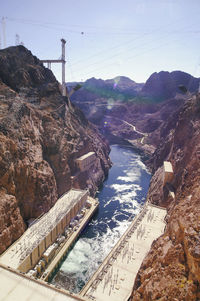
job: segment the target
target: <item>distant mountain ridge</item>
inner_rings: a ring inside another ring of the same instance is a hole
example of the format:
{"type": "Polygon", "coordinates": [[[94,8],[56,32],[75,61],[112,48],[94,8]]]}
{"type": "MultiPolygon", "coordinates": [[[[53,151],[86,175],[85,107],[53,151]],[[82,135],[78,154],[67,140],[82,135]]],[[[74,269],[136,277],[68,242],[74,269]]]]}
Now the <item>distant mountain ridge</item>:
{"type": "MultiPolygon", "coordinates": [[[[137,131],[133,131],[133,127],[127,124],[131,124],[141,131],[149,134],[156,129],[165,120],[181,105],[183,99],[189,95],[183,91],[191,93],[197,92],[199,88],[200,79],[194,77],[187,73],[180,71],[166,72],[168,71],[162,71],[158,73],[153,73],[145,83],[137,83],[129,78],[124,76],[119,76],[113,79],[104,80],[100,79],[92,78],[83,83],[79,83],[82,87],[73,93],[70,98],[72,102],[81,109],[89,120],[96,125],[105,136],[112,142],[121,139],[134,139],[140,136],[137,131]],[[180,89],[181,85],[184,89],[180,89]]],[[[76,86],[77,83],[67,83],[69,90],[76,86]]],[[[159,140],[156,135],[154,141],[159,140]]]]}
{"type": "Polygon", "coordinates": [[[142,89],[142,95],[145,95],[150,97],[162,100],[168,99],[174,97],[175,97],[176,93],[180,93],[179,85],[183,85],[189,92],[194,92],[198,91],[200,80],[199,78],[196,78],[189,74],[181,71],[174,71],[172,72],[162,71],[158,73],[157,72],[153,73],[146,82],[142,89]]]}
{"type": "MultiPolygon", "coordinates": [[[[175,97],[176,93],[181,93],[179,86],[182,85],[190,92],[194,92],[198,90],[200,82],[200,78],[196,78],[186,72],[178,71],[169,72],[167,71],[154,72],[145,83],[137,83],[129,78],[124,76],[119,76],[112,79],[105,80],[93,78],[89,79],[84,82],[80,83],[83,87],[72,96],[72,100],[76,101],[82,99],[81,101],[90,101],[94,98],[96,99],[100,97],[105,99],[112,98],[116,101],[132,101],[137,100],[138,102],[138,97],[142,99],[146,99],[154,102],[158,102],[175,97]]],[[[69,88],[77,83],[66,83],[69,88]]]]}
{"type": "Polygon", "coordinates": [[[69,89],[77,84],[83,85],[81,86],[83,87],[72,96],[72,100],[77,100],[81,97],[83,97],[85,101],[90,101],[94,98],[95,99],[101,97],[106,99],[111,98],[115,100],[126,101],[132,99],[132,98],[137,96],[140,91],[141,91],[144,84],[143,83],[139,83],[139,84],[124,76],[119,76],[112,79],[105,80],[93,78],[91,78],[83,82],[76,83],[76,82],[71,83],[67,83],[67,86],[69,89]]]}

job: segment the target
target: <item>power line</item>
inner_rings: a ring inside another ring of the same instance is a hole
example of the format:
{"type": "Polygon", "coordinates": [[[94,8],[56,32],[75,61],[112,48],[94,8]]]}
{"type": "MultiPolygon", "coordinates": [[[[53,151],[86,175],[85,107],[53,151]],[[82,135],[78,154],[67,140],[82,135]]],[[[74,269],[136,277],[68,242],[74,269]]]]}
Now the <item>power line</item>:
{"type": "MultiPolygon", "coordinates": [[[[138,31],[134,31],[133,28],[129,29],[130,28],[124,28],[124,29],[116,27],[109,27],[109,31],[107,27],[103,27],[84,25],[69,25],[62,23],[50,22],[46,22],[27,19],[22,19],[7,17],[4,18],[8,20],[8,21],[20,23],[24,24],[28,24],[34,26],[38,26],[51,29],[59,30],[64,29],[71,33],[82,34],[91,34],[95,35],[99,34],[110,35],[139,35],[138,31]],[[96,31],[91,31],[85,30],[85,28],[94,29],[96,29],[96,31]],[[73,30],[70,28],[80,28],[80,30],[73,30]]],[[[200,31],[196,30],[194,31],[190,31],[187,33],[200,33],[200,31]]],[[[174,30],[169,33],[172,34],[179,32],[174,30]]],[[[144,35],[149,34],[149,32],[145,32],[144,35]]],[[[174,22],[175,23],[178,21],[174,22]]]]}
{"type": "MultiPolygon", "coordinates": [[[[154,44],[158,42],[158,41],[162,41],[166,39],[166,38],[169,34],[168,35],[164,35],[159,39],[155,39],[151,41],[146,42],[142,43],[144,44],[132,46],[126,50],[126,53],[131,51],[129,50],[136,50],[140,51],[140,53],[135,55],[130,56],[133,57],[135,57],[141,55],[141,52],[144,48],[145,52],[145,53],[149,51],[153,51],[151,49],[149,50],[145,47],[148,46],[153,43],[154,44]]],[[[87,64],[86,68],[84,68],[84,71],[90,69],[90,67],[91,67],[107,62],[105,61],[109,61],[114,58],[118,57],[122,54],[124,54],[124,51],[121,51],[114,54],[109,56],[109,57],[102,59],[94,63],[92,63],[88,65],[87,62],[84,62],[84,64],[87,64]]],[[[164,43],[164,45],[168,45],[170,42],[166,42],[168,43],[164,43]]],[[[175,38],[171,41],[172,44],[172,41],[176,41],[176,38],[175,38]]],[[[97,70],[99,69],[95,69],[90,72],[92,72],[97,70]]],[[[126,61],[129,59],[126,55],[126,61]]],[[[158,48],[157,46],[152,49],[156,49],[158,48]]],[[[108,66],[115,64],[113,63],[108,66]]],[[[102,66],[99,68],[102,69],[102,66]]],[[[73,67],[74,67],[73,63],[72,66],[73,67]]],[[[74,69],[77,70],[77,69],[78,68],[74,69]]]]}
{"type": "MultiPolygon", "coordinates": [[[[162,31],[162,37],[156,40],[156,42],[161,41],[173,33],[174,34],[178,34],[183,33],[183,29],[176,30],[172,32],[165,32],[163,35],[163,29],[165,30],[167,25],[158,28],[149,32],[145,32],[141,35],[140,35],[133,39],[129,40],[122,45],[121,43],[117,45],[98,52],[93,55],[88,57],[91,62],[91,59],[97,57],[101,54],[115,49],[118,51],[113,55],[109,55],[106,59],[102,59],[88,65],[87,60],[82,59],[77,61],[74,63],[70,64],[71,74],[72,72],[72,67],[77,66],[81,63],[87,64],[86,68],[84,68],[84,71],[89,69],[94,66],[96,66],[119,56],[125,52],[119,48],[130,45],[126,51],[126,53],[136,49],[140,50],[140,54],[136,54],[126,59],[126,61],[137,56],[141,55],[141,49],[148,47],[149,44],[155,41],[147,41],[143,39],[150,37],[154,34],[158,34],[162,31]],[[138,39],[143,41],[142,45],[138,45],[138,39]],[[131,45],[136,42],[137,44],[131,45]]],[[[77,28],[81,27],[82,30],[82,25],[68,25],[60,23],[44,22],[32,20],[3,17],[5,23],[5,19],[14,22],[36,26],[39,26],[52,29],[59,30],[62,28],[68,30],[68,32],[76,33],[81,34],[79,33],[85,34],[83,31],[74,30],[70,30],[69,28],[77,28]]],[[[129,34],[136,34],[135,30],[129,31],[127,28],[124,32],[120,30],[121,31],[115,32],[109,32],[107,29],[107,32],[102,32],[104,34],[124,34],[122,35],[129,34]]],[[[98,29],[102,30],[104,27],[92,26],[84,26],[86,28],[98,29]]],[[[188,30],[188,26],[184,28],[189,33],[193,33],[198,34],[200,31],[196,30],[194,31],[188,30]]],[[[91,32],[86,32],[86,34],[100,34],[101,32],[97,31],[91,32]]],[[[169,23],[169,25],[174,25],[180,22],[181,18],[172,23],[169,23]]],[[[148,50],[144,49],[143,54],[149,51],[152,51],[152,49],[148,50]]],[[[102,65],[100,68],[97,68],[91,72],[102,69],[102,65]]],[[[108,65],[110,66],[115,64],[114,62],[108,65]]],[[[157,49],[162,46],[152,48],[157,49]]],[[[111,28],[115,30],[120,28],[111,28]]],[[[5,38],[3,43],[6,44],[5,38]]],[[[170,44],[168,42],[163,45],[170,44]]]]}
{"type": "MultiPolygon", "coordinates": [[[[97,57],[101,54],[106,52],[104,51],[109,51],[115,49],[119,49],[119,47],[123,47],[131,44],[154,34],[159,34],[157,33],[162,32],[162,37],[164,36],[163,31],[163,27],[159,27],[159,28],[154,30],[150,32],[142,33],[144,34],[140,35],[134,39],[132,39],[128,41],[122,45],[121,43],[107,49],[102,51],[100,51],[91,56],[88,57],[89,60],[91,60],[91,58],[97,57]]],[[[172,34],[173,32],[173,36],[175,34],[186,33],[182,31],[184,30],[182,28],[181,30],[177,30],[172,32],[165,32],[165,36],[168,36],[172,34]]],[[[84,61],[83,60],[82,58],[81,60],[75,61],[76,62],[72,64],[73,67],[79,64],[84,61]]],[[[134,49],[139,47],[138,46],[137,44],[136,46],[129,48],[129,51],[134,49]]],[[[200,31],[196,31],[192,33],[200,33],[200,31]]],[[[172,24],[175,24],[181,20],[177,21],[172,24]]],[[[193,31],[188,31],[188,33],[191,33],[193,31]]],[[[187,30],[188,26],[187,26],[183,28],[186,28],[187,30]]],[[[119,52],[122,53],[123,53],[123,51],[119,52]]],[[[142,47],[144,45],[143,43],[142,47]]],[[[165,29],[165,26],[164,27],[165,29]]]]}
{"type": "MultiPolygon", "coordinates": [[[[151,52],[151,51],[159,49],[169,44],[169,42],[166,42],[161,45],[154,47],[150,49],[147,49],[142,52],[141,51],[140,49],[140,53],[133,55],[129,57],[126,57],[126,61],[128,61],[129,60],[145,54],[151,52]]],[[[112,62],[114,63],[106,64],[108,65],[103,65],[100,67],[87,72],[88,73],[84,73],[84,76],[90,75],[90,74],[103,69],[111,66],[116,65],[116,63],[112,62]]],[[[176,41],[176,39],[175,39],[170,42],[176,41]]]]}
{"type": "Polygon", "coordinates": [[[21,19],[6,17],[7,20],[13,22],[15,22],[23,24],[27,24],[35,26],[45,27],[46,28],[53,29],[57,30],[64,29],[71,33],[86,34],[95,34],[116,35],[131,35],[138,34],[132,30],[122,29],[119,30],[121,31],[108,31],[108,29],[107,28],[91,26],[79,25],[68,25],[60,23],[46,22],[37,21],[24,19],[21,19]],[[84,29],[87,28],[95,28],[99,31],[89,31],[84,29]],[[75,28],[73,27],[78,28],[80,27],[80,30],[75,30],[70,28],[75,28]]]}

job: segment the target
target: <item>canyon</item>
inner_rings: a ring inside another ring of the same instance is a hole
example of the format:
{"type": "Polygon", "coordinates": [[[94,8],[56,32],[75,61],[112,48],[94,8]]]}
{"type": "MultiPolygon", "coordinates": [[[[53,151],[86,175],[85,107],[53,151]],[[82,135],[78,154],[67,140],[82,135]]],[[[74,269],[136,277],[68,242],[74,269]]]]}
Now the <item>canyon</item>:
{"type": "Polygon", "coordinates": [[[0,222],[0,253],[6,250],[6,248],[22,235],[26,228],[28,220],[36,218],[48,211],[55,203],[58,198],[72,187],[72,178],[77,172],[75,160],[82,155],[91,151],[95,152],[96,159],[92,170],[84,171],[81,177],[82,181],[76,181],[76,188],[89,189],[91,195],[94,195],[98,187],[106,176],[111,165],[109,154],[110,149],[108,144],[95,127],[86,119],[81,111],[70,103],[67,97],[61,97],[59,84],[50,70],[44,67],[40,61],[22,46],[8,48],[0,51],[0,154],[0,222]]]}
{"type": "Polygon", "coordinates": [[[150,252],[146,257],[141,266],[135,282],[131,300],[199,300],[200,266],[200,206],[199,199],[200,191],[199,187],[200,173],[200,159],[199,155],[200,143],[199,134],[200,136],[200,95],[196,94],[184,101],[180,109],[170,116],[169,120],[162,125],[160,129],[160,142],[150,161],[152,167],[153,173],[147,197],[152,203],[166,207],[168,211],[166,222],[166,226],[165,233],[157,240],[153,244],[150,252]],[[163,187],[163,160],[167,160],[172,163],[174,174],[173,180],[163,187]]]}
{"type": "MultiPolygon", "coordinates": [[[[145,91],[148,100],[140,98],[141,102],[134,95],[133,100],[126,101],[108,97],[99,98],[98,94],[94,88],[88,92],[83,83],[82,94],[82,101],[77,102],[77,94],[71,99],[84,110],[84,100],[90,108],[86,114],[89,119],[96,123],[99,128],[111,142],[116,141],[127,142],[134,146],[142,155],[147,165],[151,170],[153,174],[150,185],[147,200],[156,205],[167,208],[167,213],[165,233],[152,244],[151,250],[143,262],[136,278],[130,300],[200,300],[200,221],[199,185],[200,169],[200,96],[198,89],[199,80],[180,72],[171,73],[161,72],[160,76],[156,73],[151,76],[147,83],[139,87],[139,91],[145,91]],[[172,181],[163,186],[163,161],[171,162],[174,174],[172,181]],[[185,87],[185,94],[181,92],[181,87],[185,87]],[[100,102],[104,104],[103,108],[99,106],[100,102]]],[[[132,87],[136,85],[133,82],[132,87]]]]}
{"type": "MultiPolygon", "coordinates": [[[[25,232],[29,220],[40,216],[49,210],[63,193],[74,186],[83,189],[87,188],[93,196],[106,176],[112,163],[109,158],[110,147],[107,141],[121,143],[129,143],[140,153],[153,174],[146,199],[153,204],[167,208],[166,226],[164,234],[154,241],[137,274],[130,300],[136,301],[143,300],[200,300],[200,204],[199,200],[200,162],[200,95],[198,91],[199,80],[183,72],[178,71],[154,73],[145,84],[138,84],[124,77],[106,81],[91,79],[85,84],[79,83],[82,87],[69,98],[61,96],[60,87],[52,72],[47,68],[23,46],[18,46],[0,50],[0,221],[0,254],[4,251],[25,232]],[[96,157],[93,168],[81,172],[77,169],[76,160],[88,152],[94,152],[96,157]],[[173,179],[163,186],[163,161],[171,162],[173,169],[173,179]]],[[[70,91],[77,83],[71,83],[68,87],[70,91]]]]}

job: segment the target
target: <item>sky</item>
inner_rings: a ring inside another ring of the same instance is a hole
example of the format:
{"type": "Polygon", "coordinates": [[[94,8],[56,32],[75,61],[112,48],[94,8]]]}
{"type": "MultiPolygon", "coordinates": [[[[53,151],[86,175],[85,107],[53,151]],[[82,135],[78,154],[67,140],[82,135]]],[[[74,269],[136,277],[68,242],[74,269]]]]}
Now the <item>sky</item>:
{"type": "MultiPolygon", "coordinates": [[[[196,77],[200,77],[200,0],[56,0],[0,0],[0,40],[1,48],[16,45],[16,33],[19,37],[18,40],[24,44],[30,51],[40,59],[58,59],[61,55],[61,38],[66,39],[66,82],[83,81],[92,77],[106,79],[122,76],[126,76],[139,83],[147,80],[153,72],[180,70],[191,74],[196,77]]],[[[59,81],[61,81],[61,64],[52,64],[52,70],[59,81]]]]}

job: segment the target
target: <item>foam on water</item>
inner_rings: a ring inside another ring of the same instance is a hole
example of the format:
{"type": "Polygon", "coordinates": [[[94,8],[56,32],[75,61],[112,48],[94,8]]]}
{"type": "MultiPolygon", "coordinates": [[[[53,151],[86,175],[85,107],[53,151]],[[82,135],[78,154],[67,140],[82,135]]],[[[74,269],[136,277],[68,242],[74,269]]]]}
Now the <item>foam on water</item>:
{"type": "Polygon", "coordinates": [[[89,279],[122,235],[126,230],[130,223],[129,218],[138,214],[145,200],[146,195],[151,177],[145,166],[141,161],[140,156],[131,149],[115,145],[111,147],[111,152],[110,156],[113,164],[108,177],[104,183],[103,187],[97,196],[100,203],[98,212],[91,221],[78,240],[66,258],[57,274],[54,278],[52,282],[59,286],[74,292],[78,292],[81,288],[89,279]]]}

